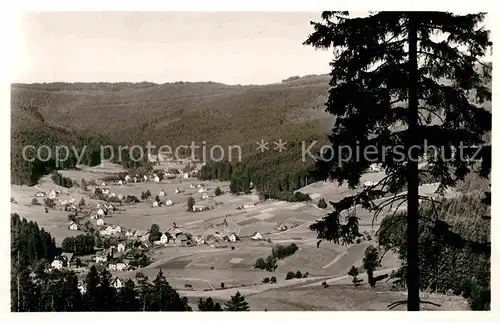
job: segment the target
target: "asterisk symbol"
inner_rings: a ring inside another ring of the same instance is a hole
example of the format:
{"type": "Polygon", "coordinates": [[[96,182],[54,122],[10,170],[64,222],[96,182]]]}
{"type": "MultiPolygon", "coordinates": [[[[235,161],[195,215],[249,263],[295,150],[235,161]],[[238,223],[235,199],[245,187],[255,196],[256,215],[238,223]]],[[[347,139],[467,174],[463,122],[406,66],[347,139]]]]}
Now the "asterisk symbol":
{"type": "Polygon", "coordinates": [[[280,151],[279,152],[285,151],[288,149],[284,146],[288,143],[287,142],[282,140],[283,139],[279,139],[279,141],[277,142],[272,142],[277,146],[273,149],[276,150],[280,151]]]}
{"type": "Polygon", "coordinates": [[[260,142],[256,142],[257,146],[256,150],[260,150],[261,153],[265,151],[265,150],[269,150],[269,146],[268,148],[269,142],[267,142],[262,139],[261,140],[260,142]]]}

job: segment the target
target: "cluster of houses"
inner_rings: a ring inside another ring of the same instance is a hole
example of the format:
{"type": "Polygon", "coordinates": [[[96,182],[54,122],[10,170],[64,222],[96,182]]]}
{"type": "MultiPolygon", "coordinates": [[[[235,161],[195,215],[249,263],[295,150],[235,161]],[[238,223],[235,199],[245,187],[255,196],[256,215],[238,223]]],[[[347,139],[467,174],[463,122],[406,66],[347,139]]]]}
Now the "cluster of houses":
{"type": "Polygon", "coordinates": [[[44,191],[44,190],[39,189],[39,190],[35,195],[35,197],[45,198],[54,199],[59,196],[61,195],[61,191],[57,190],[44,191]]]}

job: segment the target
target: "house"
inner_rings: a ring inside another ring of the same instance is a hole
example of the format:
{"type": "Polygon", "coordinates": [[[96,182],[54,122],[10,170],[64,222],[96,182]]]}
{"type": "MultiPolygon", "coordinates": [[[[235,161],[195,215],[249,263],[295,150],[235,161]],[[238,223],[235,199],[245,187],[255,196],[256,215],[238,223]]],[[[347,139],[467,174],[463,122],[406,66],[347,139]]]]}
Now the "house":
{"type": "Polygon", "coordinates": [[[188,239],[186,235],[184,234],[178,234],[176,238],[176,242],[177,246],[187,246],[188,242],[188,239]]]}
{"type": "Polygon", "coordinates": [[[129,182],[131,180],[129,175],[126,175],[125,178],[125,182],[129,182]]]}
{"type": "Polygon", "coordinates": [[[194,188],[196,187],[192,184],[190,184],[190,188],[194,188]]]}
{"type": "Polygon", "coordinates": [[[123,200],[124,198],[125,197],[121,194],[118,194],[117,197],[118,199],[123,200]]]}
{"type": "Polygon", "coordinates": [[[138,179],[136,178],[138,177],[134,177],[133,180],[134,183],[136,183],[138,179]]]}
{"type": "Polygon", "coordinates": [[[251,208],[255,207],[255,204],[244,204],[243,207],[244,209],[251,208]]]}
{"type": "Polygon", "coordinates": [[[206,194],[203,194],[201,198],[203,199],[207,199],[210,197],[206,194]]]}
{"type": "Polygon", "coordinates": [[[233,232],[231,233],[227,236],[229,240],[229,241],[234,242],[238,241],[240,240],[238,236],[233,232]]]}
{"type": "Polygon", "coordinates": [[[157,183],[161,182],[160,181],[159,177],[156,175],[154,177],[154,181],[157,183]]]}
{"type": "Polygon", "coordinates": [[[364,183],[364,187],[370,187],[375,185],[375,183],[371,181],[367,181],[365,182],[364,183]]]}
{"type": "Polygon", "coordinates": [[[152,205],[152,207],[158,207],[158,202],[155,200],[152,205]]]}
{"type": "Polygon", "coordinates": [[[104,230],[100,231],[100,234],[103,235],[112,235],[114,233],[114,229],[110,226],[106,226],[108,227],[104,230]]]}
{"type": "Polygon", "coordinates": [[[62,260],[57,259],[55,260],[51,263],[51,267],[55,269],[61,269],[63,268],[63,264],[62,260]]]}
{"type": "Polygon", "coordinates": [[[178,235],[182,233],[182,230],[181,230],[175,226],[170,228],[167,231],[167,233],[171,235],[172,237],[176,237],[178,235]]]}
{"type": "Polygon", "coordinates": [[[258,232],[255,232],[251,237],[252,240],[263,240],[263,239],[262,235],[258,232]]]}
{"type": "Polygon", "coordinates": [[[116,264],[110,264],[112,263],[108,264],[108,270],[111,271],[116,271],[117,269],[116,264]]]}
{"type": "Polygon", "coordinates": [[[165,205],[169,206],[173,205],[173,202],[170,200],[166,200],[165,203],[165,205]]]}
{"type": "Polygon", "coordinates": [[[78,282],[78,286],[77,287],[82,295],[86,293],[86,288],[84,283],[80,282],[78,282]]]}
{"type": "Polygon", "coordinates": [[[119,180],[118,183],[118,185],[123,185],[123,181],[121,180],[119,180]]]}
{"type": "Polygon", "coordinates": [[[188,179],[189,177],[189,173],[184,173],[183,176],[184,179],[188,179]]]}
{"type": "Polygon", "coordinates": [[[140,241],[143,242],[149,241],[150,234],[149,232],[144,234],[140,237],[140,241]]]}
{"type": "Polygon", "coordinates": [[[117,277],[113,280],[112,285],[113,287],[117,289],[123,288],[124,284],[120,278],[117,277]]]}
{"type": "Polygon", "coordinates": [[[147,183],[148,178],[145,174],[143,177],[145,183],[146,181],[147,183]]]}
{"type": "Polygon", "coordinates": [[[100,263],[107,262],[107,255],[103,254],[99,254],[94,257],[94,261],[97,263],[100,263]]]}
{"type": "Polygon", "coordinates": [[[285,224],[281,222],[282,223],[278,223],[277,228],[278,231],[286,231],[288,228],[285,224]]]}
{"type": "Polygon", "coordinates": [[[160,243],[165,244],[167,244],[169,241],[169,239],[167,235],[166,234],[162,234],[160,238],[160,243]]]}
{"type": "Polygon", "coordinates": [[[61,257],[65,258],[67,263],[68,268],[73,259],[74,254],[72,253],[67,253],[63,252],[62,254],[61,252],[61,257]]]}
{"type": "Polygon", "coordinates": [[[104,218],[99,218],[96,223],[97,225],[101,226],[105,225],[105,223],[103,219],[104,218]]]}
{"type": "Polygon", "coordinates": [[[194,205],[193,207],[193,211],[195,212],[204,211],[210,209],[206,206],[200,205],[194,205]]]}
{"type": "Polygon", "coordinates": [[[107,196],[108,195],[110,194],[110,190],[109,189],[106,189],[102,190],[102,193],[107,196]]]}
{"type": "Polygon", "coordinates": [[[379,172],[381,171],[381,167],[378,165],[374,163],[369,166],[369,171],[372,172],[379,172]]]}
{"type": "Polygon", "coordinates": [[[97,210],[97,216],[100,217],[104,217],[105,213],[103,209],[102,210],[101,208],[97,210]]]}
{"type": "Polygon", "coordinates": [[[69,226],[69,230],[71,230],[75,231],[79,229],[77,224],[75,222],[71,222],[69,226]]]}
{"type": "Polygon", "coordinates": [[[134,234],[133,230],[127,230],[125,234],[126,237],[133,237],[134,235],[134,234]]]}
{"type": "Polygon", "coordinates": [[[50,199],[52,199],[56,198],[56,192],[53,190],[51,190],[48,195],[49,200],[50,199]]]}
{"type": "Polygon", "coordinates": [[[202,193],[206,192],[206,189],[202,187],[198,189],[198,193],[202,193]]]}
{"type": "Polygon", "coordinates": [[[197,245],[201,245],[205,244],[205,241],[201,235],[199,235],[193,238],[195,244],[197,245]]]}
{"type": "Polygon", "coordinates": [[[115,234],[121,233],[121,231],[122,231],[120,226],[117,226],[113,228],[113,233],[117,233],[115,234]]]}
{"type": "Polygon", "coordinates": [[[119,271],[123,271],[127,269],[128,267],[128,265],[124,264],[126,263],[120,262],[116,264],[116,270],[119,271]]]}
{"type": "Polygon", "coordinates": [[[117,252],[124,252],[125,250],[125,245],[123,243],[119,243],[117,246],[117,252]]]}
{"type": "Polygon", "coordinates": [[[162,189],[159,193],[159,197],[165,197],[166,196],[166,192],[162,189]]]}

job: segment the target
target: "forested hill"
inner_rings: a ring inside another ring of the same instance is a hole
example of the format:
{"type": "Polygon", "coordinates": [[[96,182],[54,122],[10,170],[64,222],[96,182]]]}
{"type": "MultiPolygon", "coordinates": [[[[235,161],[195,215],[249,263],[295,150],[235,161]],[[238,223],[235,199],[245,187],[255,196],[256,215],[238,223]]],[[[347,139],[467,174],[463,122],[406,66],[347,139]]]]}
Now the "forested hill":
{"type": "MultiPolygon", "coordinates": [[[[310,133],[312,128],[318,128],[318,121],[330,118],[323,110],[328,88],[328,76],[310,76],[299,78],[292,77],[279,83],[262,86],[227,85],[213,82],[196,83],[182,82],[162,84],[148,83],[65,83],[33,84],[12,84],[13,112],[21,105],[36,106],[36,112],[48,123],[79,131],[89,131],[105,135],[115,141],[138,144],[149,141],[157,145],[168,144],[174,146],[193,141],[206,140],[208,144],[241,144],[253,142],[261,138],[262,134],[289,135],[304,128],[310,133]]],[[[319,134],[323,134],[327,128],[323,127],[319,134]]]]}

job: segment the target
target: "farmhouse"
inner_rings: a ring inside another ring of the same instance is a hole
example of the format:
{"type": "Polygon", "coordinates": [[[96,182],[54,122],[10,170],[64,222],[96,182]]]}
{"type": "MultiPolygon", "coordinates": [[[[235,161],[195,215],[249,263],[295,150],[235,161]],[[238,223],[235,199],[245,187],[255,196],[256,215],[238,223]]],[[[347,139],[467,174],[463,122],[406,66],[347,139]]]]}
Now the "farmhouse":
{"type": "Polygon", "coordinates": [[[193,238],[195,244],[197,245],[201,245],[205,244],[205,241],[201,235],[199,235],[193,238]]]}
{"type": "Polygon", "coordinates": [[[57,259],[58,260],[54,260],[51,264],[51,267],[55,269],[62,269],[63,267],[63,262],[61,260],[57,259]]]}
{"type": "Polygon", "coordinates": [[[122,180],[119,180],[118,182],[118,186],[119,184],[120,186],[124,184],[123,183],[122,180]]]}
{"type": "Polygon", "coordinates": [[[100,235],[112,235],[114,232],[113,228],[110,226],[109,226],[104,230],[100,231],[100,235]]]}
{"type": "Polygon", "coordinates": [[[189,173],[183,173],[183,177],[184,179],[188,179],[189,177],[189,173]]]}
{"type": "Polygon", "coordinates": [[[177,246],[187,246],[188,244],[188,239],[186,235],[184,234],[179,234],[176,238],[176,242],[177,246]]]}
{"type": "Polygon", "coordinates": [[[193,207],[193,211],[196,212],[202,211],[209,210],[209,207],[201,205],[194,205],[193,207]]]}
{"type": "Polygon", "coordinates": [[[94,260],[96,263],[107,262],[107,256],[103,254],[99,254],[94,257],[94,260]]]}
{"type": "Polygon", "coordinates": [[[97,210],[97,216],[100,217],[104,217],[105,213],[103,209],[102,210],[101,208],[97,210]]]}
{"type": "Polygon", "coordinates": [[[120,226],[115,226],[117,227],[113,227],[113,233],[117,234],[120,233],[122,232],[120,231],[122,231],[120,226]]]}
{"type": "Polygon", "coordinates": [[[201,198],[203,199],[207,199],[210,197],[206,194],[207,193],[203,194],[201,198]]]}
{"type": "Polygon", "coordinates": [[[51,190],[48,195],[49,200],[50,199],[52,199],[56,198],[56,192],[53,190],[51,190]]]}
{"type": "Polygon", "coordinates": [[[243,207],[244,209],[251,208],[255,207],[255,204],[244,204],[243,207]]]}
{"type": "Polygon", "coordinates": [[[97,218],[96,224],[100,226],[106,225],[105,224],[105,223],[103,219],[104,218],[99,218],[98,220],[97,218]]]}
{"type": "Polygon", "coordinates": [[[116,264],[110,264],[112,263],[108,264],[108,270],[111,271],[116,271],[117,269],[116,264]]]}
{"type": "Polygon", "coordinates": [[[123,287],[124,285],[121,279],[117,277],[113,280],[112,285],[113,287],[117,289],[119,289],[123,287]]]}
{"type": "Polygon", "coordinates": [[[152,207],[158,207],[158,202],[156,201],[154,201],[152,205],[152,207]]]}
{"type": "Polygon", "coordinates": [[[230,240],[228,241],[235,242],[240,240],[238,236],[233,232],[232,232],[226,237],[230,240]]]}
{"type": "Polygon", "coordinates": [[[285,224],[281,222],[282,223],[278,223],[277,228],[278,231],[286,231],[288,228],[285,224]]]}
{"type": "Polygon", "coordinates": [[[166,234],[162,234],[160,238],[160,243],[165,244],[167,244],[169,241],[169,239],[167,235],[166,234]]]}
{"type": "Polygon", "coordinates": [[[71,222],[69,226],[69,230],[73,230],[74,231],[78,230],[78,226],[75,222],[71,222]]]}
{"type": "Polygon", "coordinates": [[[61,257],[65,258],[67,263],[67,265],[68,267],[73,259],[73,255],[75,254],[71,253],[67,253],[63,252],[62,254],[61,252],[61,257]]]}
{"type": "Polygon", "coordinates": [[[252,240],[263,240],[263,239],[262,235],[258,232],[255,232],[251,237],[252,240]]]}
{"type": "Polygon", "coordinates": [[[82,295],[86,293],[86,288],[84,283],[80,282],[78,282],[78,286],[77,287],[82,295]]]}
{"type": "Polygon", "coordinates": [[[120,262],[116,264],[116,270],[119,271],[123,271],[127,269],[128,267],[125,263],[121,262],[120,262]]]}
{"type": "Polygon", "coordinates": [[[166,192],[162,189],[159,193],[160,198],[161,197],[165,197],[166,196],[166,192]]]}
{"type": "Polygon", "coordinates": [[[117,246],[117,252],[124,252],[125,250],[125,245],[123,243],[119,243],[117,246]]]}
{"type": "Polygon", "coordinates": [[[129,182],[131,180],[129,175],[126,175],[125,178],[125,182],[129,182]]]}
{"type": "Polygon", "coordinates": [[[198,193],[202,193],[206,192],[206,189],[202,187],[198,189],[198,193]]]}
{"type": "Polygon", "coordinates": [[[171,200],[166,200],[165,203],[165,205],[170,206],[173,204],[171,200]]]}
{"type": "Polygon", "coordinates": [[[134,183],[136,183],[138,179],[136,178],[138,177],[134,177],[133,180],[134,183]]]}
{"type": "Polygon", "coordinates": [[[156,175],[154,177],[154,181],[157,183],[161,182],[160,181],[159,177],[156,175]]]}

